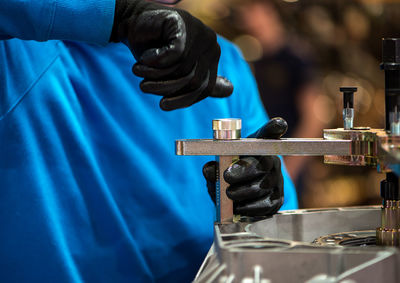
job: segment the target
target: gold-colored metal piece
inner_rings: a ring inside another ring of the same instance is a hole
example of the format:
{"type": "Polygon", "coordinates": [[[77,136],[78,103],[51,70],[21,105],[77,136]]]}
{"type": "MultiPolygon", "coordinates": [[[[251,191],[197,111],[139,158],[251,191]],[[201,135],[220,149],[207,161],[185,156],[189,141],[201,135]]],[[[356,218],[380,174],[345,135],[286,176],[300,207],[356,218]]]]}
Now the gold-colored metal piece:
{"type": "Polygon", "coordinates": [[[381,227],[377,228],[376,232],[377,244],[387,246],[400,246],[400,201],[394,200],[386,200],[382,208],[382,212],[381,219],[382,222],[381,227]]]}
{"type": "Polygon", "coordinates": [[[350,130],[346,130],[342,128],[334,129],[324,129],[324,139],[329,140],[351,140],[351,155],[342,156],[332,155],[324,155],[324,163],[332,164],[354,166],[370,166],[375,167],[378,163],[378,139],[377,137],[378,133],[385,133],[385,131],[381,129],[372,129],[368,127],[357,127],[350,130]]]}

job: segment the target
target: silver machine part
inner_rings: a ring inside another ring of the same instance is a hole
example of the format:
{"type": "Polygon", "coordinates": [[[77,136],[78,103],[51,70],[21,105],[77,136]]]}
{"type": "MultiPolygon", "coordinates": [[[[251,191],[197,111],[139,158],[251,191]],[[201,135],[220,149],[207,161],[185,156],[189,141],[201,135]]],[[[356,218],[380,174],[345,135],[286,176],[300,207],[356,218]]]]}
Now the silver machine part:
{"type": "MultiPolygon", "coordinates": [[[[384,38],[382,42],[382,59],[381,69],[385,70],[385,113],[387,113],[385,129],[372,129],[368,127],[353,127],[354,118],[353,97],[356,87],[341,87],[344,97],[343,122],[344,128],[324,130],[324,139],[283,139],[279,140],[239,139],[237,121],[220,121],[213,124],[214,140],[176,140],[176,155],[215,155],[220,160],[219,179],[223,179],[222,171],[235,156],[250,155],[322,155],[325,163],[352,166],[365,166],[376,167],[379,172],[386,173],[386,180],[381,183],[383,202],[383,207],[336,208],[326,209],[285,211],[267,218],[233,217],[230,204],[226,206],[232,215],[231,219],[220,217],[214,226],[214,243],[196,277],[195,282],[253,283],[294,282],[321,283],[339,282],[343,283],[366,282],[400,282],[400,202],[398,194],[398,184],[400,173],[400,114],[397,107],[400,94],[398,89],[400,64],[400,39],[392,38],[384,38]]],[[[221,181],[220,199],[227,184],[221,181]]],[[[220,211],[224,211],[224,202],[220,202],[221,206],[220,211]]]]}
{"type": "MultiPolygon", "coordinates": [[[[231,221],[233,218],[233,202],[227,197],[226,192],[229,185],[224,179],[223,176],[224,171],[230,166],[232,162],[238,158],[236,154],[221,156],[216,154],[216,160],[219,164],[217,172],[216,193],[216,221],[221,223],[222,222],[231,221]]],[[[241,138],[241,119],[232,118],[230,119],[216,119],[212,121],[213,134],[215,142],[220,143],[224,140],[237,140],[241,138]]]]}
{"type": "MultiPolygon", "coordinates": [[[[269,218],[254,218],[242,217],[235,221],[230,205],[225,207],[222,201],[220,211],[227,211],[226,216],[218,219],[214,228],[214,243],[196,277],[194,282],[266,282],[288,282],[327,283],[334,282],[400,282],[400,254],[397,248],[376,245],[376,228],[380,226],[382,214],[381,207],[342,208],[315,210],[301,210],[281,212],[269,218]]],[[[377,162],[385,161],[383,165],[392,164],[400,164],[400,145],[400,137],[388,135],[383,130],[358,127],[351,130],[340,129],[324,130],[324,139],[295,139],[265,140],[259,139],[221,140],[200,139],[194,140],[176,140],[176,151],[177,155],[217,155],[223,168],[227,167],[234,156],[249,155],[324,155],[325,159],[335,156],[343,157],[350,156],[356,160],[334,160],[339,164],[376,166],[377,162]],[[365,157],[364,162],[354,162],[361,157],[365,157]]],[[[219,178],[222,178],[222,170],[220,166],[219,178]]]]}
{"type": "Polygon", "coordinates": [[[234,160],[238,158],[237,156],[216,156],[216,160],[219,164],[217,172],[216,193],[216,221],[220,223],[231,222],[234,216],[233,211],[233,204],[232,200],[227,197],[226,191],[229,185],[224,179],[223,174],[226,169],[231,165],[234,160]]]}
{"type": "Polygon", "coordinates": [[[200,139],[176,140],[176,155],[216,155],[220,156],[245,155],[302,155],[312,156],[335,155],[351,155],[353,150],[352,144],[352,140],[328,140],[316,138],[292,138],[276,140],[248,138],[244,139],[227,141],[222,140],[200,139]]]}
{"type": "Polygon", "coordinates": [[[213,135],[214,140],[233,140],[240,139],[241,137],[241,119],[233,118],[230,118],[226,119],[215,119],[212,121],[213,135]]]}
{"type": "MultiPolygon", "coordinates": [[[[352,144],[350,140],[335,140],[313,139],[288,139],[274,140],[252,139],[251,138],[236,140],[222,140],[218,139],[210,140],[205,139],[191,140],[176,140],[176,155],[215,155],[216,159],[219,164],[217,175],[216,198],[216,221],[219,223],[227,223],[232,222],[234,218],[232,201],[226,195],[226,191],[229,185],[223,178],[223,173],[238,156],[243,155],[315,155],[317,156],[326,154],[337,155],[348,155],[352,154],[352,144]]],[[[229,119],[224,119],[224,126],[226,131],[237,130],[237,125],[229,125],[229,119]],[[232,128],[228,130],[226,128],[232,128]]],[[[215,131],[221,130],[221,122],[218,127],[213,119],[213,129],[215,138],[215,131]]]]}
{"type": "Polygon", "coordinates": [[[349,130],[353,128],[354,116],[354,109],[352,108],[344,108],[343,111],[343,125],[345,130],[349,130]]]}
{"type": "Polygon", "coordinates": [[[337,282],[400,282],[400,271],[398,267],[400,256],[397,248],[377,246],[365,240],[373,234],[380,221],[380,207],[371,207],[301,210],[281,212],[269,218],[255,220],[250,219],[236,223],[215,225],[214,243],[198,273],[194,281],[199,283],[212,282],[283,282],[287,283],[294,282],[320,283],[337,282]],[[368,245],[351,245],[349,239],[354,242],[369,243],[368,245]]]}

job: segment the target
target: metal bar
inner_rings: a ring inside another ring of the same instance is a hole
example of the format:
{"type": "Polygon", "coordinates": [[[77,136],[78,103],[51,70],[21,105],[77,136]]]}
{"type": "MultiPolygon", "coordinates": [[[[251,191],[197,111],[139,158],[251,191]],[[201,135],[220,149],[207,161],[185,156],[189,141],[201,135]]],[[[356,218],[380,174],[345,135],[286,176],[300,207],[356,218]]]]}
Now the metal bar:
{"type": "Polygon", "coordinates": [[[217,179],[216,196],[216,221],[219,223],[223,223],[232,222],[233,216],[233,204],[232,200],[227,197],[226,191],[229,185],[224,179],[223,175],[225,171],[232,163],[236,159],[238,159],[238,156],[217,156],[216,160],[219,164],[217,179]]]}
{"type": "Polygon", "coordinates": [[[313,139],[308,138],[304,139],[300,138],[283,139],[277,140],[271,140],[247,138],[248,139],[232,140],[223,140],[201,139],[196,139],[176,140],[176,155],[211,155],[223,156],[242,155],[304,155],[312,156],[335,155],[345,156],[348,155],[352,155],[352,140],[335,140],[313,139]]]}

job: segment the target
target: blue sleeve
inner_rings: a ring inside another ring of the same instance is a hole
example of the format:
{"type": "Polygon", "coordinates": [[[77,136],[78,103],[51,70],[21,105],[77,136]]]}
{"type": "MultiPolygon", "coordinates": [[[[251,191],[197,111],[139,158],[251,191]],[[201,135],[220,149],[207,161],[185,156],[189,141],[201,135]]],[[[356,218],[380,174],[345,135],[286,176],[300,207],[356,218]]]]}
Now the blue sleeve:
{"type": "MultiPolygon", "coordinates": [[[[269,120],[267,113],[265,111],[259,95],[257,84],[249,66],[245,61],[240,51],[232,44],[223,38],[219,38],[219,43],[221,47],[221,51],[220,66],[224,66],[223,69],[219,69],[219,74],[228,77],[232,82],[234,86],[234,92],[230,98],[231,113],[237,118],[242,118],[242,136],[245,137],[251,134],[257,130],[269,120]]],[[[282,169],[284,180],[284,188],[285,200],[281,210],[298,209],[298,204],[296,190],[283,162],[282,163],[282,169]]]]}
{"type": "Polygon", "coordinates": [[[115,0],[19,0],[2,0],[0,3],[0,39],[18,38],[25,40],[47,41],[52,39],[82,41],[92,43],[105,45],[108,41],[111,33],[113,21],[115,5],[115,0]]]}

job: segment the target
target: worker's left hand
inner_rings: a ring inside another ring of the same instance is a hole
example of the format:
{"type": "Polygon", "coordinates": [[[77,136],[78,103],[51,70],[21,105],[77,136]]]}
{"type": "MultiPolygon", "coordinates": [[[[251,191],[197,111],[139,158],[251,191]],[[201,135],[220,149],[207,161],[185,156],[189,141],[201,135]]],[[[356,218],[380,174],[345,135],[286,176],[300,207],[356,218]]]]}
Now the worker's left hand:
{"type": "Polygon", "coordinates": [[[113,29],[110,41],[125,42],[131,50],[137,61],[132,70],[134,74],[144,79],[139,86],[143,92],[164,96],[159,103],[162,110],[171,110],[187,107],[209,96],[216,97],[227,97],[232,93],[233,87],[230,81],[225,78],[217,76],[218,63],[220,55],[220,51],[215,32],[184,10],[163,6],[143,0],[116,0],[116,5],[113,29]]]}
{"type": "MultiPolygon", "coordinates": [[[[283,178],[281,170],[281,162],[278,156],[246,156],[231,164],[224,173],[224,179],[230,185],[227,189],[227,196],[233,200],[234,208],[234,213],[246,216],[267,216],[275,214],[283,204],[283,178]]],[[[273,118],[255,133],[249,136],[252,138],[277,139],[281,137],[287,130],[287,124],[285,120],[281,118],[273,118]]],[[[205,164],[203,168],[203,174],[207,181],[207,187],[211,197],[215,204],[216,178],[216,174],[218,162],[212,161],[205,164]]]]}

